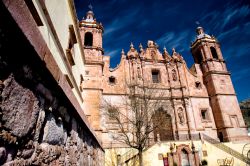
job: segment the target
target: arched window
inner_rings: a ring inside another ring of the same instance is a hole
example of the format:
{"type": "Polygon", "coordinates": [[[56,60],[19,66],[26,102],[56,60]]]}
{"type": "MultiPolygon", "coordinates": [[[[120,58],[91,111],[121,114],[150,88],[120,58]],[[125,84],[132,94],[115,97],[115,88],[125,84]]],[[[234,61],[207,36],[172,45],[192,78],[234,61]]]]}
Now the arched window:
{"type": "Polygon", "coordinates": [[[92,46],[93,44],[93,34],[91,32],[87,32],[86,34],[85,32],[84,45],[87,46],[92,46]]]}
{"type": "Polygon", "coordinates": [[[210,47],[211,52],[214,59],[218,59],[218,56],[215,48],[214,47],[210,47]]]}

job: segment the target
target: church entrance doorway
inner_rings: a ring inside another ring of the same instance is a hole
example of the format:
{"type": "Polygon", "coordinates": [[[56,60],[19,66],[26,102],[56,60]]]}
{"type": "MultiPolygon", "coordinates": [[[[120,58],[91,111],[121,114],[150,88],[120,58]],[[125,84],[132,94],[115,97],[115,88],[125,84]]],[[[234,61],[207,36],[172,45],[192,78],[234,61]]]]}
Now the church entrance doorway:
{"type": "Polygon", "coordinates": [[[172,117],[168,114],[161,108],[156,111],[154,116],[153,117],[153,124],[155,128],[154,133],[154,140],[155,142],[159,141],[163,141],[174,140],[172,124],[172,117]]]}

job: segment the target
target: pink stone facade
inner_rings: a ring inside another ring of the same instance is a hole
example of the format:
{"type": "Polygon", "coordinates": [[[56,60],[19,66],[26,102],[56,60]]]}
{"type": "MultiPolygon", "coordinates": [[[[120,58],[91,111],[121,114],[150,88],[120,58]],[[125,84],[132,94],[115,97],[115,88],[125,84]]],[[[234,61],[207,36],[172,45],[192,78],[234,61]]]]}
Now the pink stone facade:
{"type": "Polygon", "coordinates": [[[195,63],[189,70],[185,61],[181,55],[173,49],[171,54],[167,52],[165,48],[162,52],[158,49],[157,43],[149,40],[146,46],[139,45],[139,49],[134,48],[133,44],[130,45],[130,50],[126,53],[122,50],[120,64],[115,68],[110,70],[110,57],[104,55],[102,45],[102,39],[103,27],[95,19],[91,10],[87,15],[80,23],[80,30],[86,61],[84,81],[81,86],[84,90],[84,98],[85,110],[93,126],[103,141],[104,147],[109,147],[114,141],[109,135],[109,130],[114,130],[114,126],[108,120],[105,116],[101,107],[102,99],[109,98],[112,102],[117,103],[126,95],[127,87],[127,82],[145,83],[153,86],[165,93],[162,97],[162,107],[172,118],[172,127],[174,138],[184,135],[198,134],[202,133],[219,140],[224,141],[231,141],[247,139],[247,132],[239,106],[232,82],[220,49],[220,45],[216,39],[204,33],[202,28],[198,26],[196,39],[191,46],[191,50],[195,63]],[[87,32],[92,33],[92,38],[86,39],[85,37],[87,32]],[[93,40],[91,45],[85,46],[86,40],[93,40]]]}

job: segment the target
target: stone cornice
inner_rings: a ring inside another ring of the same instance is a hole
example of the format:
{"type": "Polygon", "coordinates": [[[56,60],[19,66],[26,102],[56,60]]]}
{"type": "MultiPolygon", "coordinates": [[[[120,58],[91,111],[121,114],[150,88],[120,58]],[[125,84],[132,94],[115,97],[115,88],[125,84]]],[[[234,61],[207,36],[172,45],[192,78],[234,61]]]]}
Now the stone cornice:
{"type": "Polygon", "coordinates": [[[83,20],[79,22],[79,27],[83,27],[94,28],[101,29],[104,33],[104,29],[102,25],[95,21],[93,22],[87,22],[83,20]]]}
{"type": "Polygon", "coordinates": [[[204,42],[215,43],[220,43],[214,38],[213,38],[203,37],[205,38],[197,39],[191,44],[191,49],[193,49],[199,44],[204,42]]]}
{"type": "Polygon", "coordinates": [[[209,71],[202,76],[206,77],[207,77],[207,76],[212,74],[225,75],[229,75],[230,77],[231,73],[227,71],[219,71],[211,70],[213,71],[209,71]]]}
{"type": "Polygon", "coordinates": [[[213,95],[208,96],[211,97],[213,97],[221,95],[228,96],[236,96],[236,94],[234,93],[227,93],[229,94],[223,93],[217,93],[213,95]]]}

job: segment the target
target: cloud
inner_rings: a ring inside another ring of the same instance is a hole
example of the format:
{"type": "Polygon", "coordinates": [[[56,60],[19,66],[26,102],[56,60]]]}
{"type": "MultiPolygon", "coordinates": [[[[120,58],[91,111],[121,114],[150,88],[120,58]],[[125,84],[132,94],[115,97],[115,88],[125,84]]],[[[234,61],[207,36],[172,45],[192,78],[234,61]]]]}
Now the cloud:
{"type": "Polygon", "coordinates": [[[186,42],[187,44],[189,33],[190,35],[190,31],[186,30],[184,31],[183,31],[179,33],[172,32],[168,32],[163,35],[158,39],[156,41],[159,45],[164,46],[165,46],[169,49],[176,48],[180,49],[176,51],[182,52],[187,49],[188,49],[188,45],[187,47],[183,46],[185,45],[186,42]]]}
{"type": "MultiPolygon", "coordinates": [[[[250,43],[240,43],[236,44],[232,47],[227,46],[225,50],[224,48],[223,55],[225,60],[229,60],[227,59],[233,60],[233,58],[237,57],[248,56],[250,51],[250,43]]],[[[224,45],[223,48],[225,47],[224,45]]]]}
{"type": "Polygon", "coordinates": [[[250,69],[250,68],[239,68],[238,70],[232,73],[232,77],[233,81],[239,81],[244,78],[248,75],[249,77],[250,69]]]}
{"type": "Polygon", "coordinates": [[[221,25],[221,29],[225,28],[226,26],[227,25],[231,23],[229,22],[238,21],[244,18],[249,14],[250,10],[250,8],[247,6],[243,6],[238,8],[235,6],[231,6],[233,7],[229,7],[222,13],[222,17],[223,21],[222,19],[223,23],[222,21],[223,24],[221,25]]]}
{"type": "Polygon", "coordinates": [[[229,37],[230,35],[231,37],[231,34],[237,33],[239,31],[239,27],[237,26],[236,26],[232,28],[219,34],[217,37],[219,40],[222,40],[229,37]]]}
{"type": "Polygon", "coordinates": [[[215,32],[220,33],[226,30],[231,29],[230,25],[239,23],[243,20],[248,16],[250,12],[250,9],[248,5],[239,6],[239,4],[231,4],[229,3],[225,5],[224,9],[218,10],[212,10],[212,12],[209,12],[204,15],[199,19],[202,24],[206,25],[206,27],[211,27],[210,30],[211,32],[215,32]]]}
{"type": "Polygon", "coordinates": [[[250,34],[249,30],[250,28],[250,22],[248,22],[240,26],[235,26],[235,27],[223,32],[222,33],[218,35],[218,39],[222,44],[223,54],[225,59],[233,58],[235,57],[248,56],[248,55],[250,51],[250,40],[249,42],[250,34]]]}
{"type": "Polygon", "coordinates": [[[156,42],[162,45],[165,45],[171,41],[173,41],[175,34],[174,32],[168,32],[163,35],[163,36],[156,40],[156,42]]]}
{"type": "Polygon", "coordinates": [[[107,53],[106,54],[112,58],[118,55],[121,55],[118,53],[122,51],[117,49],[116,50],[110,51],[106,51],[107,53]]]}
{"type": "Polygon", "coordinates": [[[131,18],[134,18],[139,12],[140,8],[136,8],[135,10],[129,10],[123,13],[127,13],[119,17],[117,17],[110,23],[106,26],[104,33],[104,37],[106,36],[111,37],[109,36],[114,34],[113,33],[123,28],[125,28],[132,24],[134,22],[136,22],[136,20],[131,18]]]}

